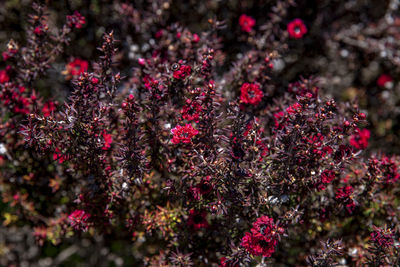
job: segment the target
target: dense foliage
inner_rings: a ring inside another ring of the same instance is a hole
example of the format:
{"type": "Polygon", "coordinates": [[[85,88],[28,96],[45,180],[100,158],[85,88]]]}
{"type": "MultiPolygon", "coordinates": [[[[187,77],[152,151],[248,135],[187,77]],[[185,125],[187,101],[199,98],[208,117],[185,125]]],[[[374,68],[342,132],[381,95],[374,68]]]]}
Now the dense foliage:
{"type": "Polygon", "coordinates": [[[399,101],[400,85],[397,78],[400,70],[398,1],[382,2],[380,11],[370,1],[352,0],[338,6],[339,1],[203,1],[59,1],[33,4],[29,1],[4,1],[1,13],[3,50],[0,72],[0,190],[1,194],[0,265],[11,266],[308,266],[400,266],[400,169],[399,101]]]}

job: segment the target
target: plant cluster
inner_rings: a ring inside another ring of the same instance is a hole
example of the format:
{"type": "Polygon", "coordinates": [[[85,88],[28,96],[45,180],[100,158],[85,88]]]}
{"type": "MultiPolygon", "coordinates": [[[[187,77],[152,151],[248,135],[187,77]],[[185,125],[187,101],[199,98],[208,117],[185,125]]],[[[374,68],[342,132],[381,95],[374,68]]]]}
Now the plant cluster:
{"type": "MultiPolygon", "coordinates": [[[[45,5],[33,4],[24,42],[9,41],[2,55],[4,68],[0,69],[0,180],[2,228],[11,233],[12,229],[27,229],[42,253],[51,246],[61,251],[51,264],[76,263],[71,255],[84,251],[82,241],[113,250],[109,259],[117,265],[176,266],[347,266],[398,266],[400,262],[400,212],[399,207],[400,157],[381,150],[368,149],[377,131],[362,103],[333,98],[315,77],[288,79],[279,73],[284,59],[295,57],[297,48],[314,32],[305,19],[291,16],[295,1],[270,1],[267,19],[261,20],[242,11],[233,21],[221,21],[214,17],[208,19],[205,29],[196,32],[181,24],[169,22],[173,1],[154,1],[151,6],[115,1],[114,11],[124,16],[121,23],[104,32],[95,57],[85,59],[68,53],[77,35],[84,35],[89,20],[84,9],[67,13],[61,28],[52,20],[45,5]],[[229,22],[236,25],[236,35],[244,47],[239,57],[232,59],[225,44],[229,22]],[[141,48],[125,48],[133,39],[120,33],[132,29],[141,48]],[[50,78],[55,85],[50,96],[43,87],[50,78]],[[57,79],[51,74],[58,69],[57,79]]],[[[393,90],[394,79],[384,72],[376,82],[379,87],[393,90]]],[[[336,41],[364,47],[347,31],[336,36],[336,41]]],[[[19,263],[17,251],[0,261],[4,265],[19,263]]],[[[370,26],[363,30],[374,37],[379,35],[370,26]]],[[[396,65],[397,54],[388,57],[396,65]]],[[[386,33],[398,41],[400,35],[386,33]]],[[[0,242],[0,255],[6,255],[2,247],[0,242]]],[[[363,41],[375,43],[372,37],[363,41]]]]}

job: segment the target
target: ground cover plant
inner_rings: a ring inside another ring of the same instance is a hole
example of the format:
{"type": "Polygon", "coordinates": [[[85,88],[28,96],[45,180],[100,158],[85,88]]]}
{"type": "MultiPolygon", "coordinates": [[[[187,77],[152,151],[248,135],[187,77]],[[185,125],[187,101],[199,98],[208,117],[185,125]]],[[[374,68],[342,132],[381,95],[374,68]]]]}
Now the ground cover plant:
{"type": "Polygon", "coordinates": [[[0,67],[0,265],[5,266],[400,266],[400,137],[399,28],[399,1],[294,1],[180,1],[176,0],[136,1],[45,1],[9,0],[0,3],[0,48],[2,52],[0,67]]]}

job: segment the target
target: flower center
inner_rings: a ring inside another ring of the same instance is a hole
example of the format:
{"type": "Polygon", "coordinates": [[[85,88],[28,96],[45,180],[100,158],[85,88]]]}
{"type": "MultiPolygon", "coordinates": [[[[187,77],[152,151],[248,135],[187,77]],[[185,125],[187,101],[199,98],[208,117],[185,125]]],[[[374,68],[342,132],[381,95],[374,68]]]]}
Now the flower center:
{"type": "Polygon", "coordinates": [[[255,92],[252,90],[248,92],[249,99],[250,98],[254,98],[255,96],[255,92]]]}
{"type": "Polygon", "coordinates": [[[260,233],[263,235],[265,235],[265,231],[267,228],[267,226],[265,225],[261,225],[260,228],[260,233]]]}

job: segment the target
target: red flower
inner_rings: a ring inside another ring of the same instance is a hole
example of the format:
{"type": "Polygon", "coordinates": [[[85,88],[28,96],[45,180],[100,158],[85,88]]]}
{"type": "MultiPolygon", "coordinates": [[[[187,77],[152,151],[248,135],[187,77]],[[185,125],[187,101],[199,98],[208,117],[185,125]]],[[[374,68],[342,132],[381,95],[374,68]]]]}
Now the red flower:
{"type": "Polygon", "coordinates": [[[144,85],[146,89],[151,90],[154,88],[158,88],[159,84],[159,81],[147,75],[143,78],[144,85]]]}
{"type": "Polygon", "coordinates": [[[292,105],[287,108],[286,111],[288,114],[292,114],[299,113],[301,110],[301,105],[298,103],[296,103],[292,105]]]}
{"type": "Polygon", "coordinates": [[[325,170],[321,175],[321,182],[325,184],[327,184],[331,182],[335,179],[336,175],[334,171],[332,170],[325,170]]]}
{"type": "Polygon", "coordinates": [[[363,149],[367,148],[368,144],[368,141],[370,137],[370,131],[367,129],[360,130],[358,127],[355,131],[355,132],[350,138],[350,145],[357,149],[363,149]]]}
{"type": "Polygon", "coordinates": [[[66,69],[66,73],[71,75],[76,76],[81,74],[87,71],[88,67],[88,62],[84,60],[77,58],[71,62],[67,64],[66,69]]]}
{"type": "Polygon", "coordinates": [[[253,227],[250,232],[246,232],[244,237],[242,239],[241,245],[251,254],[257,256],[271,257],[274,252],[275,252],[275,248],[278,243],[280,236],[285,230],[274,223],[273,219],[266,216],[262,216],[253,223],[253,227]]]}
{"type": "Polygon", "coordinates": [[[254,18],[251,17],[244,14],[242,14],[239,19],[239,24],[242,30],[243,31],[247,32],[251,32],[252,28],[254,27],[256,22],[254,18]]]}
{"type": "Polygon", "coordinates": [[[73,15],[69,15],[65,18],[67,18],[67,22],[68,26],[72,28],[74,26],[79,29],[80,28],[86,23],[85,18],[85,17],[81,15],[78,11],[75,11],[73,15]]]}
{"type": "Polygon", "coordinates": [[[248,83],[244,83],[241,87],[241,93],[240,100],[244,103],[248,104],[255,105],[259,104],[261,101],[263,96],[263,92],[260,89],[259,85],[257,84],[251,83],[253,84],[248,83]]]}
{"type": "Polygon", "coordinates": [[[186,102],[188,103],[182,108],[181,113],[183,118],[187,120],[192,121],[198,122],[200,116],[202,111],[202,107],[199,103],[192,101],[188,99],[186,102]]]}
{"type": "Polygon", "coordinates": [[[189,211],[189,217],[187,222],[188,226],[194,229],[194,230],[198,230],[202,228],[207,228],[209,225],[206,219],[207,214],[206,211],[198,211],[193,209],[189,211]]]}
{"type": "Polygon", "coordinates": [[[302,20],[297,18],[290,22],[287,26],[287,30],[289,34],[289,36],[293,38],[298,39],[302,38],[307,32],[307,29],[305,25],[302,20]]]}
{"type": "Polygon", "coordinates": [[[66,159],[67,161],[67,157],[65,156],[61,153],[59,152],[61,152],[57,147],[55,150],[56,153],[53,154],[53,160],[58,160],[58,161],[60,164],[64,162],[66,159]]]}
{"type": "Polygon", "coordinates": [[[0,70],[0,84],[3,84],[9,81],[9,77],[6,70],[0,70]]]}
{"type": "Polygon", "coordinates": [[[181,65],[179,69],[175,71],[174,70],[173,77],[176,79],[184,79],[191,74],[191,67],[188,65],[181,65]]]}
{"type": "Polygon", "coordinates": [[[212,183],[210,182],[211,178],[212,177],[208,176],[204,178],[203,178],[197,186],[198,192],[203,195],[207,195],[208,194],[212,191],[213,187],[212,183]]]}
{"type": "Polygon", "coordinates": [[[173,130],[172,128],[171,132],[173,135],[173,137],[171,141],[173,144],[186,143],[190,143],[192,138],[200,132],[194,128],[193,128],[191,124],[187,124],[184,126],[177,125],[173,130]]]}
{"type": "Polygon", "coordinates": [[[68,217],[70,224],[75,230],[79,230],[86,231],[88,230],[88,220],[90,217],[90,215],[86,213],[82,210],[76,210],[72,212],[68,217]]]}
{"type": "Polygon", "coordinates": [[[345,186],[347,187],[340,188],[337,190],[336,195],[336,199],[342,199],[347,198],[352,194],[354,190],[352,186],[345,186]]]}
{"type": "Polygon", "coordinates": [[[49,101],[45,103],[42,109],[42,112],[45,117],[46,117],[50,116],[52,112],[56,109],[54,103],[51,101],[49,101]]]}
{"type": "Polygon", "coordinates": [[[104,144],[102,148],[103,150],[107,150],[111,147],[112,139],[112,135],[107,133],[105,130],[103,130],[102,135],[102,136],[104,140],[104,144]]]}
{"type": "Polygon", "coordinates": [[[391,76],[386,74],[381,74],[378,79],[377,81],[377,85],[381,87],[383,87],[389,89],[393,87],[393,80],[391,76]]]}

